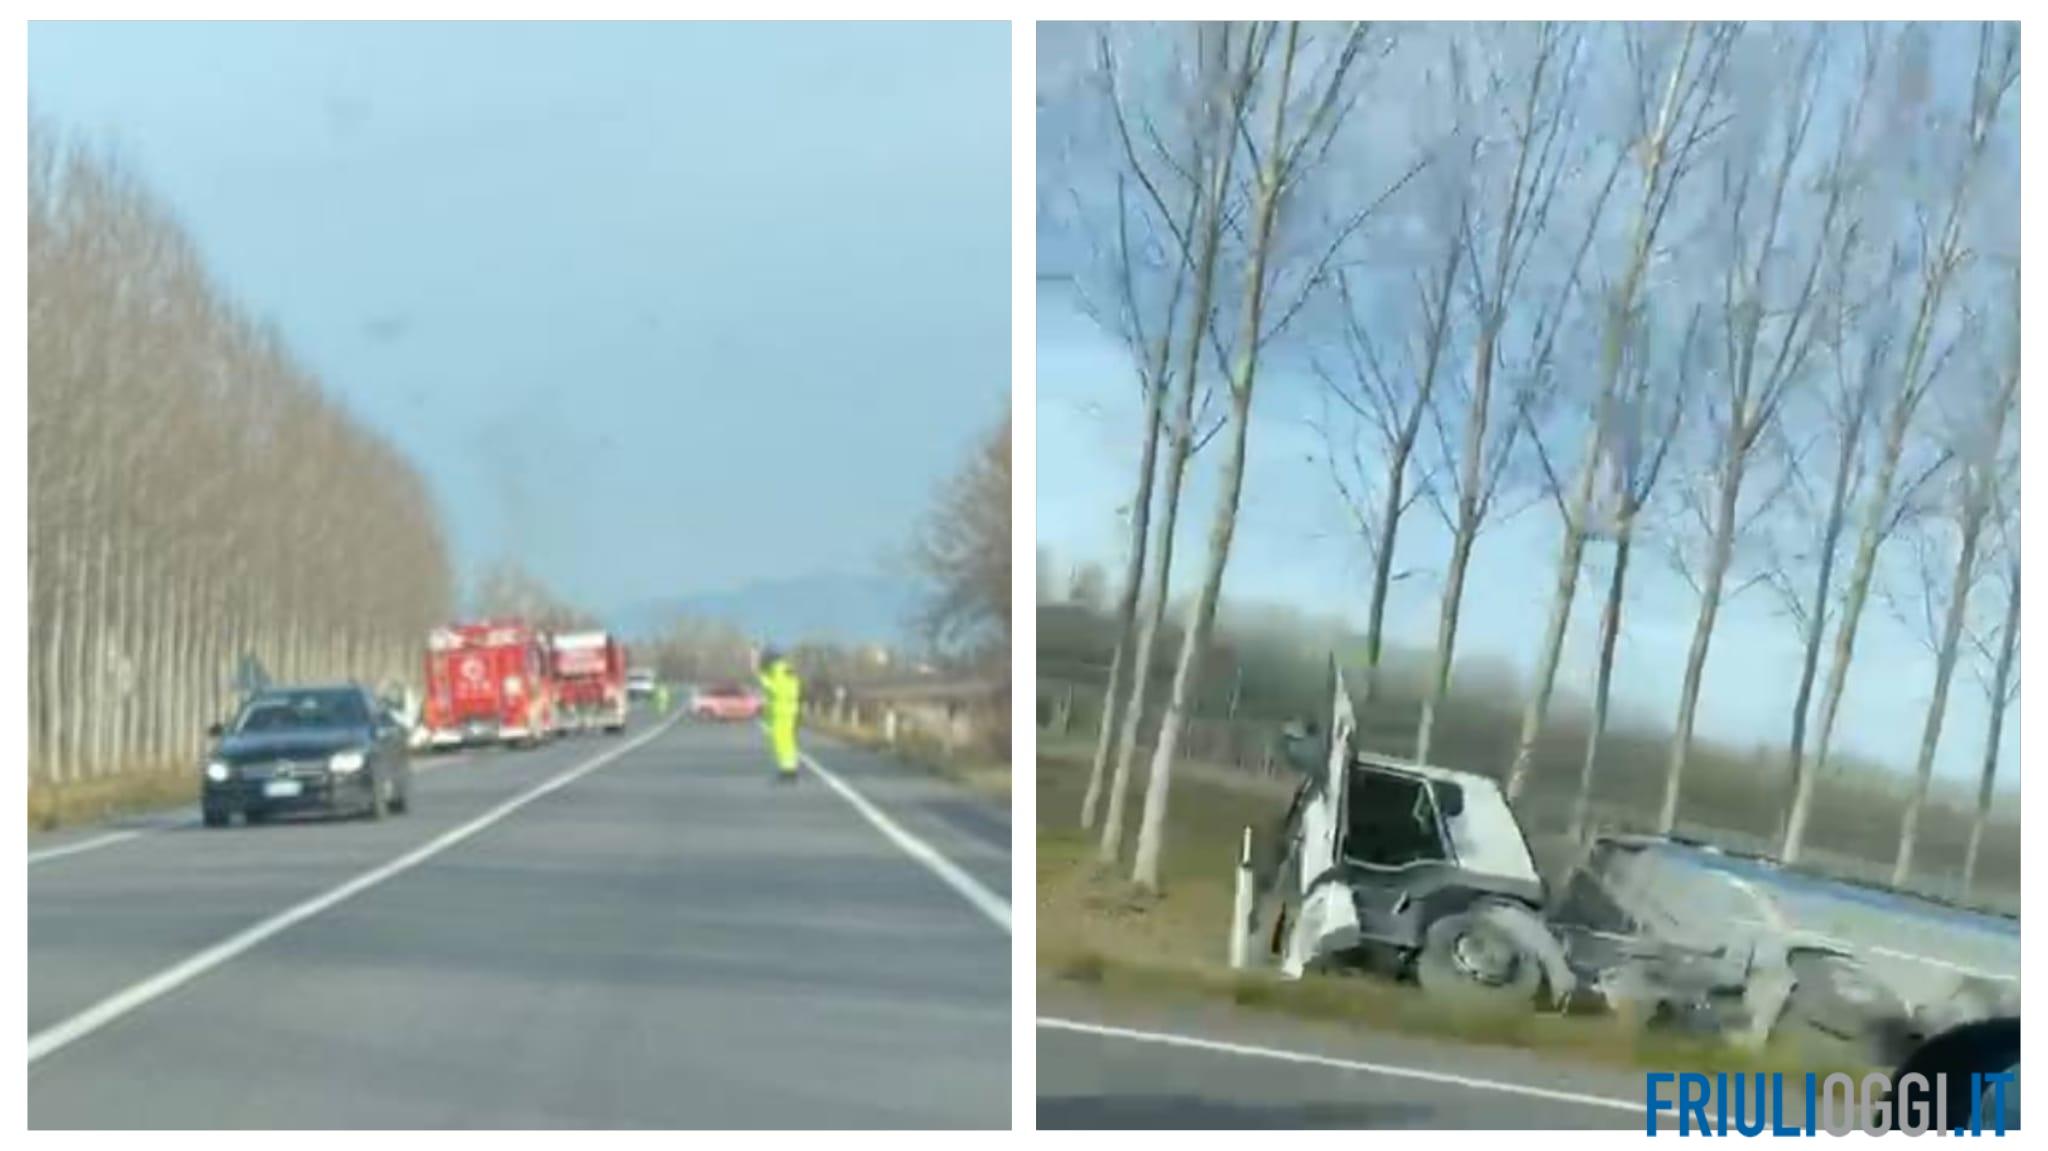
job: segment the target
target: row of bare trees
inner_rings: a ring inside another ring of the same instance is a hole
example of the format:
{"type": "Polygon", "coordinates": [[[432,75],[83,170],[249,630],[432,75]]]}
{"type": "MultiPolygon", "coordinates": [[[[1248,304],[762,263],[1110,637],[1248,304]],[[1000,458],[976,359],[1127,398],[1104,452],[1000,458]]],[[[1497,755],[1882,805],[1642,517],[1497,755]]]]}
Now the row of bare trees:
{"type": "Polygon", "coordinates": [[[1575,773],[1574,831],[1588,818],[1637,544],[1648,541],[1695,594],[1696,610],[1668,747],[1659,827],[1676,827],[1714,640],[1728,602],[1756,586],[1775,589],[1804,649],[1799,689],[1789,700],[1781,855],[1797,860],[1811,824],[1815,780],[1830,767],[1866,608],[1889,587],[1918,586],[1932,662],[1926,718],[1895,869],[1905,879],[1959,660],[1975,656],[1992,702],[1978,823],[1992,801],[1999,729],[2017,685],[2017,26],[1484,25],[1375,27],[1211,24],[1041,29],[1041,278],[1059,281],[1128,350],[1143,406],[1112,667],[1082,822],[1099,828],[1104,861],[1120,858],[1128,788],[1148,712],[1146,675],[1170,587],[1178,505],[1190,457],[1211,433],[1222,437],[1217,506],[1168,701],[1153,746],[1132,878],[1156,887],[1175,752],[1232,546],[1260,367],[1322,393],[1323,460],[1368,557],[1366,693],[1376,692],[1389,590],[1414,561],[1410,512],[1433,510],[1444,540],[1433,665],[1418,715],[1414,754],[1426,761],[1455,666],[1467,578],[1484,531],[1509,516],[1551,507],[1559,533],[1549,601],[1506,788],[1519,801],[1532,781],[1592,543],[1612,547],[1592,680],[1593,721],[1575,773]],[[1220,425],[1202,427],[1220,389],[1220,425]]]}
{"type": "Polygon", "coordinates": [[[427,486],[395,449],[352,417],[287,350],[276,332],[247,316],[213,283],[188,235],[131,171],[36,124],[32,126],[28,191],[28,406],[30,742],[31,778],[53,785],[184,764],[200,751],[204,727],[232,703],[237,672],[255,668],[277,679],[359,678],[371,683],[412,669],[425,629],[446,615],[452,596],[450,564],[427,486]]]}

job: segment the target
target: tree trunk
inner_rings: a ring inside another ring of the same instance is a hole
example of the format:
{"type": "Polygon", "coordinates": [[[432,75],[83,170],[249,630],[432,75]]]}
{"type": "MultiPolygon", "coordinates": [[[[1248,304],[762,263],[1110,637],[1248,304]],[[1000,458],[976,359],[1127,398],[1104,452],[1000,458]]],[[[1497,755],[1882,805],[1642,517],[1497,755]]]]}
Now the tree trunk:
{"type": "Polygon", "coordinates": [[[1440,606],[1439,623],[1432,674],[1422,706],[1416,743],[1415,758],[1418,763],[1427,764],[1431,762],[1438,709],[1448,694],[1463,591],[1476,534],[1473,530],[1460,529],[1455,538],[1440,606]]]}
{"type": "Polygon", "coordinates": [[[1405,470],[1412,450],[1414,438],[1412,430],[1397,441],[1389,458],[1387,490],[1381,515],[1368,613],[1366,640],[1366,671],[1364,683],[1364,702],[1371,703],[1376,697],[1383,647],[1385,612],[1392,580],[1392,567],[1405,489],[1405,470]]]}
{"type": "MultiPolygon", "coordinates": [[[[1791,734],[1788,747],[1790,789],[1785,806],[1787,820],[1799,801],[1805,769],[1805,746],[1811,702],[1825,633],[1831,582],[1842,532],[1846,526],[1848,491],[1861,434],[1859,417],[1845,433],[1839,452],[1829,507],[1820,542],[1818,567],[1803,640],[1801,673],[1795,699],[1791,734]]],[[[1781,842],[1786,827],[1781,819],[1781,842]]]]}
{"type": "Polygon", "coordinates": [[[1926,714],[1916,763],[1914,787],[1901,818],[1899,840],[1891,881],[1893,888],[1903,887],[1910,875],[1920,818],[1928,793],[1968,606],[1984,514],[1982,504],[1975,504],[1966,511],[1948,607],[1938,650],[1934,686],[1926,714]]]}
{"type": "Polygon", "coordinates": [[[1164,376],[1166,341],[1162,340],[1160,368],[1149,385],[1138,478],[1131,506],[1132,523],[1124,583],[1117,610],[1117,636],[1088,783],[1080,816],[1083,829],[1093,827],[1119,715],[1118,707],[1125,693],[1124,674],[1131,644],[1145,568],[1146,549],[1150,531],[1150,509],[1166,384],[1164,376]]]}
{"type": "Polygon", "coordinates": [[[1592,711],[1571,822],[1570,835],[1575,840],[1583,839],[1589,825],[1591,797],[1600,743],[1604,734],[1610,706],[1612,673],[1625,599],[1626,574],[1632,548],[1633,508],[1624,511],[1618,531],[1613,569],[1601,620],[1592,711]]]}
{"type": "Polygon", "coordinates": [[[1962,873],[1962,890],[1965,897],[1970,895],[1974,885],[1981,842],[1992,804],[2005,712],[2009,702],[2011,677],[2017,649],[2020,609],[2019,561],[2016,549],[2010,563],[2011,583],[1990,699],[1990,708],[1981,772],[1962,873]]]}
{"type": "MultiPolygon", "coordinates": [[[[1732,558],[1741,485],[1746,471],[1743,455],[1748,430],[1739,425],[1730,429],[1723,468],[1708,569],[1702,584],[1701,603],[1685,667],[1677,719],[1671,745],[1658,827],[1660,834],[1670,835],[1676,824],[1684,772],[1689,755],[1707,658],[1732,558]]],[[[1739,413],[1742,407],[1738,404],[1732,410],[1739,413]]]]}
{"type": "Polygon", "coordinates": [[[1419,763],[1430,764],[1438,709],[1448,693],[1455,653],[1455,643],[1466,573],[1481,522],[1479,489],[1483,481],[1485,438],[1488,425],[1490,393],[1499,328],[1498,314],[1489,316],[1478,337],[1474,371],[1474,396],[1466,427],[1457,520],[1451,560],[1440,605],[1438,636],[1432,675],[1427,686],[1418,727],[1415,758],[1419,763]]]}
{"type": "Polygon", "coordinates": [[[1786,864],[1798,862],[1810,821],[1815,786],[1828,761],[1834,727],[1845,692],[1861,618],[1870,591],[1879,547],[1886,535],[1897,468],[1911,421],[1912,406],[1902,397],[1892,410],[1878,470],[1869,494],[1833,646],[1829,674],[1822,695],[1815,751],[1811,764],[1801,764],[1794,785],[1794,795],[1778,857],[1786,864]]]}
{"type": "MultiPolygon", "coordinates": [[[[1504,790],[1510,803],[1519,801],[1532,766],[1534,751],[1551,702],[1583,560],[1585,534],[1579,521],[1569,515],[1564,528],[1555,573],[1554,589],[1535,681],[1525,707],[1515,751],[1504,790]]],[[[1582,516],[1589,503],[1592,471],[1587,469],[1576,506],[1582,516]]],[[[1589,452],[1597,450],[1598,436],[1589,452]]]]}
{"type": "Polygon", "coordinates": [[[1243,368],[1247,386],[1234,389],[1230,450],[1223,464],[1222,487],[1211,528],[1207,569],[1189,623],[1184,634],[1171,694],[1152,757],[1133,868],[1133,881],[1145,890],[1158,891],[1171,773],[1181,731],[1184,727],[1199,674],[1201,654],[1211,630],[1234,531],[1236,512],[1242,484],[1250,394],[1250,368],[1243,368]]]}
{"type": "Polygon", "coordinates": [[[52,569],[51,620],[47,649],[42,653],[48,700],[47,736],[50,783],[60,785],[70,781],[75,767],[69,736],[69,720],[75,698],[68,690],[65,656],[70,649],[68,633],[72,599],[69,582],[63,578],[69,566],[68,533],[60,533],[55,547],[57,555],[52,569]]]}

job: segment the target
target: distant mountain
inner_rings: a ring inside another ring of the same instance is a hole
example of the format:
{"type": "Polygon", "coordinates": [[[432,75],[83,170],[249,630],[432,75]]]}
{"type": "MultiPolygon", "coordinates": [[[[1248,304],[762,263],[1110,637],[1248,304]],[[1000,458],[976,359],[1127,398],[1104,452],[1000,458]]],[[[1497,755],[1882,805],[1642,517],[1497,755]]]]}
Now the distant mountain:
{"type": "Polygon", "coordinates": [[[874,575],[824,574],[762,581],[723,591],[642,601],[614,614],[615,625],[628,637],[655,637],[678,618],[699,618],[727,622],[754,637],[787,644],[813,640],[847,643],[899,643],[907,638],[908,624],[917,604],[917,591],[903,580],[874,575]]]}

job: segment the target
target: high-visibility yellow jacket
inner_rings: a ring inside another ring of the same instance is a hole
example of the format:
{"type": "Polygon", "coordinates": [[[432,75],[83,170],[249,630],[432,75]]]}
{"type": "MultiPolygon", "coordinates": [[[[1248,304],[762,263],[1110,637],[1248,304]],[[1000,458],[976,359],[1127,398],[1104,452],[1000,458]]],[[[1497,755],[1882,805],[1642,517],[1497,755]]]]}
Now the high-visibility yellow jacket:
{"type": "Polygon", "coordinates": [[[801,696],[801,680],[786,660],[777,660],[759,674],[767,722],[774,727],[795,728],[800,712],[801,696]]]}

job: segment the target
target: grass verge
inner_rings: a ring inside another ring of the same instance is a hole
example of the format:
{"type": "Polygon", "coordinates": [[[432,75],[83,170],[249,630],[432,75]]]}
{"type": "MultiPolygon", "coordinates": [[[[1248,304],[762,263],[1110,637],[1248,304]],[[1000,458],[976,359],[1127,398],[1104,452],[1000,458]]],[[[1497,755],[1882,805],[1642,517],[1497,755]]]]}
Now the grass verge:
{"type": "Polygon", "coordinates": [[[884,755],[930,773],[1008,807],[1011,793],[1012,772],[1009,764],[996,759],[948,754],[939,740],[907,735],[892,747],[879,731],[820,718],[805,719],[806,726],[862,750],[884,755]]]}
{"type": "Polygon", "coordinates": [[[191,771],[151,771],[57,784],[32,780],[28,789],[28,825],[31,831],[45,831],[103,821],[110,818],[194,802],[198,794],[198,779],[191,771]]]}

